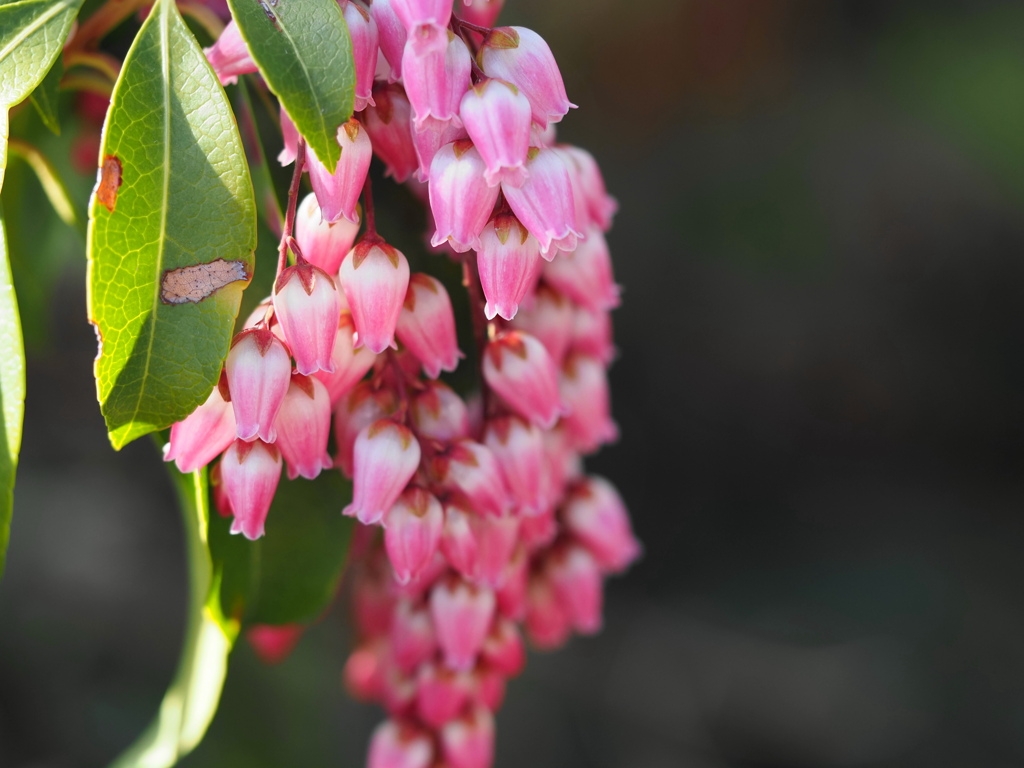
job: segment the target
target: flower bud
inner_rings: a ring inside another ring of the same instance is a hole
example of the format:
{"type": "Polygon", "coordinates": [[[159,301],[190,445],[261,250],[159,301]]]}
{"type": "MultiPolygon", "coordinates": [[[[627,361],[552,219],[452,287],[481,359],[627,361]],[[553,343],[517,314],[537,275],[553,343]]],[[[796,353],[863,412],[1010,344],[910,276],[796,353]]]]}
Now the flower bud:
{"type": "Polygon", "coordinates": [[[387,720],[377,727],[371,738],[366,768],[429,768],[433,759],[433,749],[430,738],[426,732],[411,725],[399,724],[391,720],[387,720]]]}
{"type": "Polygon", "coordinates": [[[439,545],[444,521],[444,514],[440,503],[432,494],[421,488],[408,488],[385,514],[383,521],[385,529],[385,547],[398,582],[403,585],[415,580],[430,562],[439,545]]]}
{"type": "Polygon", "coordinates": [[[348,395],[337,402],[334,411],[334,421],[335,435],[338,451],[336,463],[346,476],[352,477],[353,465],[353,449],[356,438],[363,429],[379,419],[389,417],[397,411],[398,403],[395,394],[389,389],[374,390],[368,380],[358,384],[348,395]]]}
{"type": "Polygon", "coordinates": [[[438,728],[457,716],[469,700],[473,687],[473,679],[464,671],[453,671],[438,663],[428,663],[420,667],[417,676],[417,714],[428,725],[438,728]]]}
{"type": "Polygon", "coordinates": [[[344,507],[343,514],[356,517],[366,526],[380,522],[386,512],[392,507],[407,484],[416,472],[420,458],[420,447],[409,428],[387,419],[381,419],[362,429],[356,439],[353,449],[353,490],[352,503],[344,507]]]}
{"type": "Polygon", "coordinates": [[[322,469],[329,469],[334,465],[327,451],[331,422],[331,406],[327,390],[321,382],[314,378],[294,374],[275,422],[278,446],[288,467],[288,477],[292,480],[299,476],[309,479],[315,479],[322,469]]]}
{"type": "Polygon", "coordinates": [[[331,359],[334,369],[332,373],[318,371],[314,374],[327,388],[332,404],[335,403],[352,389],[373,365],[377,356],[365,347],[354,349],[354,338],[355,328],[350,311],[345,310],[340,314],[338,327],[331,353],[331,359]]]}
{"type": "Polygon", "coordinates": [[[241,440],[250,441],[258,437],[265,442],[273,443],[277,437],[274,422],[290,382],[291,364],[289,354],[282,342],[265,326],[242,331],[235,336],[225,364],[226,375],[237,428],[236,434],[241,440]]]}
{"type": "Polygon", "coordinates": [[[582,546],[574,545],[557,549],[552,552],[546,565],[555,594],[574,628],[582,634],[593,634],[600,630],[602,621],[603,584],[598,566],[592,555],[582,546]]]}
{"type": "Polygon", "coordinates": [[[369,104],[373,104],[372,90],[378,55],[379,45],[378,27],[369,11],[360,4],[351,0],[345,0],[342,4],[344,17],[351,41],[355,71],[354,112],[360,112],[369,104]]]}
{"type": "Polygon", "coordinates": [[[264,523],[279,482],[282,464],[280,454],[276,447],[259,440],[248,442],[236,439],[226,450],[220,463],[221,480],[234,516],[230,533],[242,533],[247,539],[254,540],[264,536],[264,523]]]}
{"type": "Polygon", "coordinates": [[[225,27],[220,36],[213,46],[203,50],[219,81],[222,86],[237,83],[237,76],[257,72],[258,68],[251,56],[244,40],[236,23],[232,20],[225,27]]]}
{"type": "Polygon", "coordinates": [[[334,222],[327,221],[323,216],[315,195],[310,192],[298,206],[295,223],[295,237],[304,258],[330,275],[336,275],[342,260],[352,247],[359,229],[358,215],[356,221],[352,222],[343,217],[334,222]]]}
{"type": "Polygon", "coordinates": [[[492,714],[483,707],[477,707],[461,718],[446,723],[440,733],[441,749],[450,768],[488,768],[493,764],[494,754],[494,722],[492,714]]]}
{"type": "Polygon", "coordinates": [[[458,13],[464,20],[481,27],[489,28],[493,26],[504,4],[504,0],[464,0],[464,5],[458,13]]]}
{"type": "Polygon", "coordinates": [[[307,148],[307,165],[310,175],[310,182],[325,221],[334,222],[343,217],[354,223],[359,222],[356,206],[368,172],[373,150],[368,132],[357,119],[351,119],[338,128],[337,141],[342,149],[335,170],[331,171],[318,159],[311,147],[307,148]]]}
{"type": "Polygon", "coordinates": [[[391,5],[395,14],[402,23],[408,35],[408,44],[419,55],[430,52],[443,52],[448,41],[447,29],[452,13],[453,0],[392,0],[391,5]]]}
{"type": "Polygon", "coordinates": [[[422,363],[424,371],[429,378],[437,378],[441,371],[454,371],[462,355],[457,346],[455,323],[451,302],[447,292],[439,280],[423,273],[416,273],[411,276],[406,296],[399,317],[396,329],[397,338],[422,363]]]}
{"type": "Polygon", "coordinates": [[[576,221],[574,198],[568,169],[562,157],[555,150],[531,148],[526,165],[529,175],[519,188],[502,182],[501,188],[510,207],[520,221],[537,240],[541,247],[541,255],[549,260],[554,258],[556,250],[572,251],[576,248],[578,238],[584,236],[576,221]]]}
{"type": "Polygon", "coordinates": [[[459,115],[469,136],[486,164],[484,178],[489,186],[505,183],[513,187],[520,187],[528,175],[525,164],[530,144],[531,109],[529,101],[514,85],[501,80],[487,79],[466,91],[461,100],[459,115]]]}
{"type": "Polygon", "coordinates": [[[551,650],[564,644],[571,632],[571,622],[568,614],[559,601],[549,577],[543,573],[535,573],[529,577],[527,596],[527,608],[525,624],[529,638],[536,647],[543,650],[551,650]]]}
{"type": "Polygon", "coordinates": [[[481,657],[485,662],[505,676],[510,678],[520,675],[526,663],[525,649],[522,637],[515,622],[503,617],[498,617],[495,621],[481,649],[481,657]]]}
{"type": "Polygon", "coordinates": [[[471,440],[458,440],[434,458],[433,468],[441,484],[465,495],[472,509],[482,514],[504,516],[510,507],[510,500],[494,456],[484,445],[471,440]]]}
{"type": "Polygon", "coordinates": [[[275,282],[273,299],[276,317],[300,374],[309,375],[320,369],[330,373],[335,369],[331,358],[340,317],[341,301],[335,282],[326,272],[310,263],[302,263],[283,270],[275,282]]]}
{"type": "Polygon", "coordinates": [[[482,176],[486,166],[471,142],[463,140],[451,143],[439,149],[431,164],[429,189],[430,207],[435,221],[436,231],[431,240],[431,244],[436,247],[447,241],[459,253],[480,247],[479,235],[487,223],[498,197],[499,188],[488,186],[482,176]]]}
{"type": "Polygon", "coordinates": [[[569,348],[573,333],[573,304],[559,292],[547,285],[541,283],[516,314],[512,327],[518,330],[526,332],[540,340],[555,363],[560,364],[569,348]]]}
{"type": "Polygon", "coordinates": [[[561,396],[568,409],[564,422],[573,447],[581,453],[591,453],[603,444],[615,441],[618,436],[618,429],[610,414],[610,400],[608,382],[604,366],[598,360],[582,355],[573,355],[563,363],[559,386],[561,396]]]}
{"type": "Polygon", "coordinates": [[[512,214],[500,214],[490,220],[481,232],[477,252],[477,267],[485,299],[485,315],[489,321],[498,315],[507,320],[512,320],[516,315],[520,303],[535,287],[542,266],[539,243],[512,214]]]}
{"type": "MultiPolygon", "coordinates": [[[[412,109],[404,90],[398,85],[377,85],[373,92],[375,106],[368,106],[362,114],[362,121],[371,139],[373,151],[385,165],[385,175],[393,177],[397,183],[404,183],[418,167],[419,163],[412,137],[412,109]]],[[[373,9],[386,0],[376,0],[373,9]]]]}
{"type": "Polygon", "coordinates": [[[255,624],[246,629],[246,638],[261,661],[266,664],[277,664],[283,662],[291,653],[300,639],[305,627],[301,624],[292,624],[280,625],[255,624]]]}
{"type": "Polygon", "coordinates": [[[518,331],[508,331],[501,334],[486,346],[483,363],[483,374],[487,383],[515,412],[544,429],[549,429],[554,425],[563,411],[560,400],[557,369],[544,346],[534,336],[518,331]]]}
{"type": "Polygon", "coordinates": [[[520,88],[531,104],[533,121],[542,126],[561,120],[574,105],[568,101],[563,81],[553,54],[545,41],[534,31],[522,27],[500,27],[492,30],[485,38],[478,57],[482,69],[488,76],[508,81],[520,88]]]}
{"type": "Polygon", "coordinates": [[[609,310],[619,306],[619,289],[614,281],[609,250],[604,236],[596,226],[588,230],[586,239],[581,241],[573,252],[560,254],[543,268],[543,278],[552,286],[580,305],[592,310],[609,310]]]}
{"type": "Polygon", "coordinates": [[[382,240],[366,238],[356,245],[342,263],[339,274],[344,292],[351,310],[356,330],[356,347],[366,346],[375,353],[379,353],[390,346],[394,346],[394,333],[409,284],[409,267],[405,255],[382,240]]]}
{"type": "Polygon", "coordinates": [[[427,606],[415,604],[410,599],[402,599],[397,602],[389,635],[393,660],[403,672],[410,673],[433,656],[437,646],[432,620],[427,606]]]}
{"type": "Polygon", "coordinates": [[[464,401],[449,387],[441,382],[425,382],[425,388],[413,398],[410,410],[411,419],[417,433],[425,439],[443,442],[449,442],[469,436],[470,430],[468,409],[464,401]]]}
{"type": "Polygon", "coordinates": [[[526,515],[540,514],[547,506],[543,488],[541,483],[545,460],[543,436],[537,426],[517,417],[508,416],[489,421],[484,436],[484,443],[493,453],[514,503],[514,510],[526,515]]]}
{"type": "Polygon", "coordinates": [[[163,461],[175,461],[179,472],[188,473],[204,467],[229,446],[236,436],[236,426],[232,407],[222,397],[219,386],[215,386],[205,402],[183,420],[172,425],[169,442],[165,447],[163,461]]]}
{"type": "Polygon", "coordinates": [[[461,99],[471,84],[472,58],[464,41],[445,29],[442,34],[446,44],[441,48],[418,52],[413,37],[408,40],[403,56],[402,76],[406,94],[411,105],[416,127],[422,129],[428,120],[442,123],[461,122],[458,117],[461,99]]]}
{"type": "Polygon", "coordinates": [[[452,576],[437,583],[430,592],[430,608],[438,641],[448,668],[457,671],[471,669],[490,627],[495,608],[495,593],[488,588],[473,586],[456,577],[452,576]]]}
{"type": "Polygon", "coordinates": [[[625,504],[612,484],[600,477],[592,476],[572,491],[563,507],[562,518],[566,529],[589,549],[601,567],[607,571],[618,572],[624,569],[641,555],[641,546],[634,536],[625,504]]]}

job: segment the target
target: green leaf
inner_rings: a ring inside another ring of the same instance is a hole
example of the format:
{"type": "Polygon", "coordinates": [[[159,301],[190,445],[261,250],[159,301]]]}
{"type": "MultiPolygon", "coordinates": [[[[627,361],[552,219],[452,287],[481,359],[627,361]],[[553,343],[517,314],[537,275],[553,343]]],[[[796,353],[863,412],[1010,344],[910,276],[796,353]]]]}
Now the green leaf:
{"type": "MultiPolygon", "coordinates": [[[[0,509],[0,577],[3,573],[13,508],[13,491],[22,431],[25,391],[25,364],[19,316],[7,253],[3,219],[0,214],[0,418],[0,509]]],[[[0,137],[0,145],[6,143],[0,137]]]]}
{"type": "Polygon", "coordinates": [[[0,0],[0,109],[5,109],[22,101],[39,84],[58,56],[83,0],[0,0]]]}
{"type": "Polygon", "coordinates": [[[291,481],[282,478],[266,521],[266,536],[254,542],[229,534],[230,520],[218,517],[211,520],[210,531],[211,549],[221,577],[221,601],[226,615],[243,617],[248,622],[274,624],[314,621],[326,608],[335,594],[346,563],[353,520],[341,516],[340,511],[350,499],[350,486],[337,472],[324,472],[314,482],[302,479],[291,481]]]}
{"type": "Polygon", "coordinates": [[[43,79],[30,95],[31,100],[44,123],[54,134],[60,135],[59,106],[59,89],[60,81],[63,75],[63,62],[58,56],[43,79]]]}
{"type": "Polygon", "coordinates": [[[9,144],[10,151],[19,156],[32,168],[54,210],[65,223],[77,231],[80,235],[84,235],[84,223],[80,220],[77,209],[71,200],[67,188],[56,169],[43,153],[29,143],[14,138],[9,144]]]}
{"type": "Polygon", "coordinates": [[[301,134],[320,160],[329,168],[334,168],[340,156],[340,147],[337,141],[337,128],[351,117],[354,97],[355,73],[350,39],[341,8],[335,0],[292,0],[259,2],[255,0],[228,0],[232,14],[255,62],[271,90],[279,99],[301,134]]]}
{"type": "Polygon", "coordinates": [[[131,440],[184,418],[205,400],[217,380],[230,343],[233,322],[243,290],[252,274],[257,222],[252,185],[234,118],[221,86],[171,0],[158,0],[131,47],[116,85],[104,129],[103,164],[91,206],[89,232],[89,314],[101,343],[95,366],[98,396],[113,446],[118,449],[131,440]]]}
{"type": "Polygon", "coordinates": [[[170,768],[200,742],[216,711],[227,669],[228,656],[238,633],[238,623],[224,620],[219,607],[217,581],[214,575],[207,538],[209,512],[207,474],[205,469],[186,475],[179,473],[172,465],[168,465],[179,497],[186,533],[190,586],[190,609],[185,639],[176,675],[166,693],[157,716],[141,737],[113,763],[111,768],[170,768]]]}

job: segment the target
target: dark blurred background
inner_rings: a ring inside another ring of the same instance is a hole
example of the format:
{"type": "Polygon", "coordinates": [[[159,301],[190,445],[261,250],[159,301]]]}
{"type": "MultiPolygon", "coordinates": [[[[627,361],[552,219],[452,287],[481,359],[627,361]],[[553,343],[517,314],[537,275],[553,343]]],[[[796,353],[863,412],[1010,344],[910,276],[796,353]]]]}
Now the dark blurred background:
{"type": "MultiPolygon", "coordinates": [[[[608,584],[605,631],[552,654],[533,654],[525,674],[511,684],[498,724],[498,768],[703,768],[1024,766],[1024,487],[1021,482],[1024,418],[1024,5],[1018,2],[685,0],[509,0],[502,21],[534,27],[552,44],[577,110],[560,125],[560,137],[593,151],[622,207],[609,237],[625,299],[614,317],[621,356],[610,375],[622,438],[587,464],[616,483],[629,503],[647,554],[629,574],[608,584]]],[[[29,399],[7,574],[0,586],[0,767],[104,766],[148,724],[173,673],[185,620],[184,544],[171,490],[153,445],[144,440],[116,454],[108,447],[90,376],[95,343],[85,319],[81,246],[64,234],[24,228],[35,271],[18,286],[23,303],[49,306],[50,323],[30,330],[29,399]],[[69,260],[46,256],[55,243],[77,250],[69,260]]],[[[264,668],[243,643],[234,654],[220,711],[206,740],[182,767],[363,765],[367,735],[381,714],[349,701],[338,684],[349,632],[338,611],[312,629],[285,665],[264,668]]],[[[93,178],[82,176],[75,191],[85,199],[93,178]]]]}

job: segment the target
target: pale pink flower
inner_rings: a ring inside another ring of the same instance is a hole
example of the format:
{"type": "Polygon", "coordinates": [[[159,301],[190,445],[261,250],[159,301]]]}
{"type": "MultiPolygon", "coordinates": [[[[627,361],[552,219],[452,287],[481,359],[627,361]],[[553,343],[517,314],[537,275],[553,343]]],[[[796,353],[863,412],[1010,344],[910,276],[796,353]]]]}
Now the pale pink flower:
{"type": "Polygon", "coordinates": [[[495,610],[495,595],[491,589],[472,585],[455,576],[439,581],[430,592],[430,607],[438,642],[448,667],[455,671],[471,669],[488,633],[495,610]]]}
{"type": "Polygon", "coordinates": [[[483,362],[483,374],[487,383],[508,405],[513,411],[545,429],[551,428],[563,412],[558,386],[558,371],[551,357],[541,342],[529,334],[517,331],[508,331],[499,335],[486,346],[483,362]]]}
{"type": "Polygon", "coordinates": [[[373,104],[372,90],[379,49],[379,38],[377,25],[370,13],[362,4],[351,0],[343,0],[342,7],[351,42],[356,76],[354,99],[354,111],[360,112],[369,104],[373,104]]]}
{"type": "Polygon", "coordinates": [[[429,768],[433,758],[433,747],[427,733],[411,725],[401,724],[391,720],[387,720],[377,727],[371,738],[366,768],[429,768]]]}
{"type": "MultiPolygon", "coordinates": [[[[409,100],[400,85],[378,85],[373,90],[375,105],[366,107],[361,116],[362,122],[370,136],[374,152],[385,165],[385,175],[393,177],[397,183],[405,182],[420,165],[412,138],[412,111],[409,100]]],[[[371,8],[375,9],[383,0],[377,0],[371,8]]]]}
{"type": "Polygon", "coordinates": [[[250,441],[258,438],[270,444],[276,439],[274,421],[290,382],[291,364],[289,354],[282,342],[265,326],[245,330],[235,336],[225,364],[226,376],[237,428],[236,434],[241,440],[250,441]]]}
{"type": "Polygon", "coordinates": [[[236,437],[236,426],[232,407],[223,398],[219,386],[215,386],[204,403],[183,420],[172,425],[169,442],[165,447],[163,461],[175,461],[179,472],[189,473],[205,466],[228,447],[236,437]]]}
{"type": "Polygon", "coordinates": [[[441,371],[455,371],[462,354],[458,349],[454,316],[450,299],[442,283],[435,278],[423,273],[415,273],[411,277],[395,331],[398,339],[422,364],[424,371],[429,378],[437,378],[441,371]]]}
{"type": "Polygon", "coordinates": [[[520,221],[538,241],[541,247],[541,255],[550,261],[558,250],[571,251],[576,248],[578,239],[584,235],[576,221],[574,197],[568,169],[561,155],[553,149],[531,148],[526,165],[529,175],[519,188],[502,182],[501,188],[510,207],[520,221]]]}
{"type": "Polygon", "coordinates": [[[402,585],[416,579],[430,562],[439,545],[444,521],[444,514],[440,503],[432,494],[421,488],[413,487],[406,490],[384,515],[383,524],[385,528],[385,547],[397,580],[402,585]]]}
{"type": "Polygon", "coordinates": [[[230,529],[232,533],[242,533],[247,539],[254,540],[264,536],[264,524],[280,479],[282,463],[280,453],[276,447],[259,440],[250,441],[236,440],[226,450],[220,463],[220,473],[224,491],[230,503],[234,519],[230,529]]]}
{"type": "Polygon", "coordinates": [[[280,449],[287,466],[289,480],[301,476],[308,479],[315,479],[322,469],[331,469],[333,462],[327,451],[327,447],[331,424],[331,405],[328,393],[323,384],[317,379],[293,373],[291,382],[275,421],[277,436],[276,446],[280,449]]]}
{"type": "Polygon", "coordinates": [[[334,171],[330,170],[319,160],[311,147],[307,147],[307,166],[310,176],[310,182],[325,221],[334,222],[343,217],[354,223],[359,221],[356,206],[366,178],[373,152],[369,134],[358,120],[352,118],[337,129],[337,141],[342,150],[334,171]]]}
{"type": "Polygon", "coordinates": [[[459,253],[480,247],[479,235],[487,223],[498,197],[499,188],[488,186],[483,176],[485,168],[484,162],[470,141],[462,140],[446,145],[437,151],[431,163],[429,190],[430,206],[434,219],[436,230],[431,240],[431,245],[438,246],[446,242],[459,253]]]}
{"type": "Polygon", "coordinates": [[[356,330],[356,347],[365,346],[377,354],[394,345],[394,333],[409,284],[409,268],[407,260],[401,252],[379,239],[367,238],[358,243],[344,260],[340,268],[339,275],[352,315],[356,330]]]}
{"type": "Polygon", "coordinates": [[[490,220],[480,233],[477,251],[477,267],[485,299],[485,315],[489,321],[497,315],[509,321],[516,317],[521,301],[535,289],[542,265],[539,243],[512,214],[499,214],[490,220]]]}
{"type": "Polygon", "coordinates": [[[330,373],[334,371],[332,352],[338,330],[341,307],[340,295],[333,279],[325,271],[310,263],[304,262],[282,271],[274,284],[273,298],[275,313],[287,344],[294,358],[299,374],[308,375],[320,370],[330,373]]]}
{"type": "Polygon", "coordinates": [[[468,89],[462,97],[459,114],[469,136],[486,164],[484,178],[491,187],[504,182],[513,187],[520,187],[528,174],[525,163],[530,145],[531,110],[529,100],[513,85],[502,80],[488,79],[468,89]]]}
{"type": "Polygon", "coordinates": [[[359,229],[358,215],[355,222],[342,217],[334,222],[327,221],[323,216],[315,195],[311,193],[302,200],[297,209],[295,223],[295,237],[304,258],[330,275],[336,275],[342,260],[352,247],[359,229]]]}
{"type": "Polygon", "coordinates": [[[377,524],[393,505],[415,473],[419,463],[421,453],[419,444],[408,428],[391,420],[381,419],[362,429],[356,439],[353,448],[353,482],[352,503],[344,507],[343,514],[356,517],[365,525],[377,524]]]}
{"type": "Polygon", "coordinates": [[[237,76],[257,72],[258,68],[251,55],[236,23],[232,20],[225,27],[220,36],[213,46],[204,49],[204,53],[217,76],[222,86],[237,83],[237,76]]]}

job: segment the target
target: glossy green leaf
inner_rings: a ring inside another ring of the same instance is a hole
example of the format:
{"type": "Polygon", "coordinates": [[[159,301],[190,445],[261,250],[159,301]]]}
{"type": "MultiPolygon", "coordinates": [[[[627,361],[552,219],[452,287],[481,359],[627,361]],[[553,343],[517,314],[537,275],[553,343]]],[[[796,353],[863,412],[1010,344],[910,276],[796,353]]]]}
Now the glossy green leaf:
{"type": "Polygon", "coordinates": [[[223,90],[171,0],[159,0],[135,39],[118,79],[104,129],[103,164],[91,206],[89,232],[89,317],[96,327],[100,345],[95,367],[98,396],[113,446],[118,449],[133,439],[182,419],[204,401],[215,384],[227,351],[242,292],[252,275],[256,222],[252,185],[235,122],[223,90]]]}
{"type": "Polygon", "coordinates": [[[59,104],[59,89],[60,81],[64,71],[62,59],[58,56],[43,79],[30,95],[31,100],[38,112],[45,125],[56,135],[60,135],[59,104]]]}
{"type": "Polygon", "coordinates": [[[25,364],[19,316],[8,258],[3,219],[0,215],[0,431],[0,538],[0,577],[3,574],[13,506],[13,492],[22,430],[25,390],[25,364]]]}
{"type": "Polygon", "coordinates": [[[314,621],[326,608],[335,594],[346,563],[353,521],[339,513],[350,499],[350,486],[337,472],[326,472],[313,481],[300,479],[292,481],[282,478],[266,521],[266,535],[255,542],[229,534],[230,521],[224,518],[211,519],[210,538],[214,561],[221,575],[221,599],[226,615],[244,617],[246,622],[277,624],[314,621]]]}
{"type": "Polygon", "coordinates": [[[111,768],[169,768],[197,745],[205,733],[216,711],[227,669],[228,656],[238,633],[238,623],[224,619],[220,611],[216,580],[212,566],[207,537],[209,509],[206,469],[186,475],[180,473],[171,465],[167,465],[177,491],[185,525],[190,583],[190,603],[187,630],[176,675],[166,693],[156,718],[138,740],[113,763],[111,768]]]}
{"type": "Polygon", "coordinates": [[[273,93],[277,96],[307,143],[326,166],[332,168],[337,164],[341,151],[336,139],[338,127],[351,117],[354,99],[355,71],[350,40],[341,9],[336,0],[229,0],[231,11],[252,56],[273,93]]]}
{"type": "Polygon", "coordinates": [[[0,108],[4,109],[20,102],[40,83],[58,56],[83,0],[0,0],[0,108]]]}

